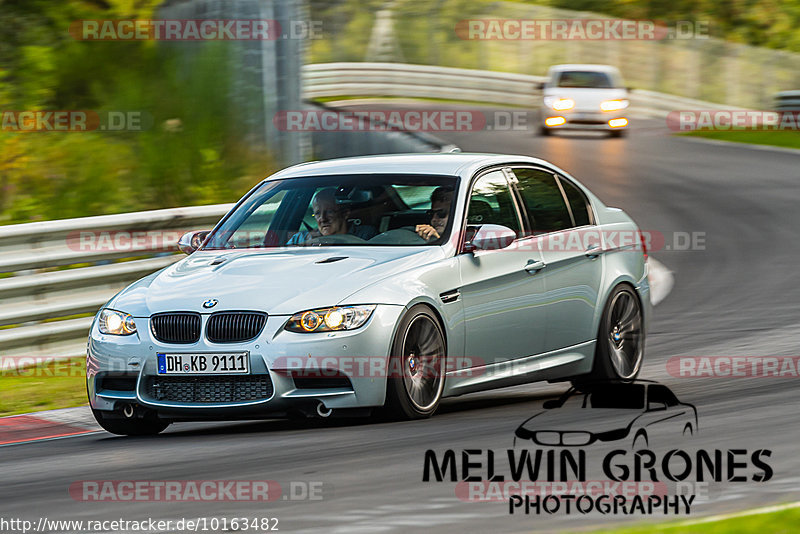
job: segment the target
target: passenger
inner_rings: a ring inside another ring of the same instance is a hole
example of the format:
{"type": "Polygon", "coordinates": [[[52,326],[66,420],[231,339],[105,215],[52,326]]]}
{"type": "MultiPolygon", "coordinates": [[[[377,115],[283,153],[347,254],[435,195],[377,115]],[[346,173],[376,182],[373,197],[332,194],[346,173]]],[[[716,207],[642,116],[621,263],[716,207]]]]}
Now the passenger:
{"type": "Polygon", "coordinates": [[[431,216],[431,220],[430,224],[421,224],[416,226],[415,230],[419,236],[428,241],[438,239],[443,235],[448,223],[449,215],[454,191],[452,187],[442,186],[435,189],[431,195],[431,209],[429,212],[431,216]]]}

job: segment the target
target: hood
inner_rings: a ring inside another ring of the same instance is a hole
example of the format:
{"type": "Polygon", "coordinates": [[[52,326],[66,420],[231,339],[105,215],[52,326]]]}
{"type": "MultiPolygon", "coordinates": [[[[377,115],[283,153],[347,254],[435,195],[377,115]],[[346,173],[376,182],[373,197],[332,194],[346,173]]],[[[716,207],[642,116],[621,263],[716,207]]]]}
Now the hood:
{"type": "Polygon", "coordinates": [[[561,98],[572,98],[575,102],[575,107],[572,111],[587,112],[596,112],[600,111],[600,105],[603,101],[608,100],[629,99],[628,91],[623,88],[571,88],[549,87],[544,90],[543,96],[549,96],[561,98]]]}
{"type": "Polygon", "coordinates": [[[111,301],[107,306],[141,317],[168,311],[190,311],[205,313],[229,310],[258,310],[273,315],[289,315],[306,309],[335,305],[354,292],[389,276],[443,258],[443,251],[439,246],[419,247],[341,247],[278,249],[199,251],[180,261],[131,285],[111,301]],[[212,310],[204,309],[201,304],[209,299],[217,299],[218,303],[212,310]]]}
{"type": "Polygon", "coordinates": [[[521,428],[530,431],[586,431],[594,433],[600,433],[628,427],[636,418],[642,414],[644,410],[629,409],[582,408],[565,410],[557,408],[553,408],[539,413],[522,424],[521,428]]]}

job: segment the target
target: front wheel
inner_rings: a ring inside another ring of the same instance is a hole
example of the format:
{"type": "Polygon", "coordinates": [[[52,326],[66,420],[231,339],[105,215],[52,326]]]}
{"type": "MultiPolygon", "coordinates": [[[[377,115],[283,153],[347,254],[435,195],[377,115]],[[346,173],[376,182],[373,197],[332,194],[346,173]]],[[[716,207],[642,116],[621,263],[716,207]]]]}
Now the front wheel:
{"type": "Polygon", "coordinates": [[[444,385],[444,365],[446,357],[446,347],[441,325],[431,309],[424,305],[416,305],[409,310],[401,321],[393,342],[389,368],[391,372],[387,380],[387,399],[386,406],[392,415],[404,419],[416,419],[430,417],[436,410],[440,401],[444,385]]]}

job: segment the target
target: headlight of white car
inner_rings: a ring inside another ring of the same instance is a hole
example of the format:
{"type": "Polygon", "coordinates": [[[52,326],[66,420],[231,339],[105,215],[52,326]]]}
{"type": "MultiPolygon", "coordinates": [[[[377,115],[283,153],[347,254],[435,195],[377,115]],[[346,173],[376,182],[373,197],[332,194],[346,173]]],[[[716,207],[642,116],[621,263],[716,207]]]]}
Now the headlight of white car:
{"type": "Polygon", "coordinates": [[[130,314],[110,309],[102,309],[98,323],[98,327],[101,333],[105,334],[120,335],[129,335],[134,334],[137,330],[134,318],[130,314]]]}
{"type": "Polygon", "coordinates": [[[570,98],[562,98],[549,96],[544,98],[545,105],[557,111],[563,111],[571,109],[575,106],[575,101],[570,98]]]}
{"type": "Polygon", "coordinates": [[[614,100],[609,100],[603,101],[600,105],[601,111],[616,111],[624,109],[628,107],[629,103],[628,99],[618,99],[614,100]]]}
{"type": "Polygon", "coordinates": [[[370,317],[377,305],[357,305],[353,306],[330,307],[305,311],[293,315],[287,323],[285,329],[294,332],[302,333],[325,332],[356,329],[364,325],[370,317]]]}

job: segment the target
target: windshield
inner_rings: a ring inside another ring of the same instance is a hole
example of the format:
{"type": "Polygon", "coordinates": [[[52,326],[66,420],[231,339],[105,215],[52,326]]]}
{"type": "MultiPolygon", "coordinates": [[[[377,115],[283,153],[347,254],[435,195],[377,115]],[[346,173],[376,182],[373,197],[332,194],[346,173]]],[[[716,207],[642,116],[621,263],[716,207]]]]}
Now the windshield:
{"type": "Polygon", "coordinates": [[[284,179],[265,182],[247,197],[211,235],[203,249],[218,249],[311,246],[404,246],[439,245],[446,241],[452,226],[453,198],[458,179],[450,176],[359,174],[284,179]]]}
{"type": "Polygon", "coordinates": [[[610,78],[606,73],[593,71],[565,71],[560,74],[558,81],[558,87],[571,88],[612,88],[613,84],[610,78]]]}

